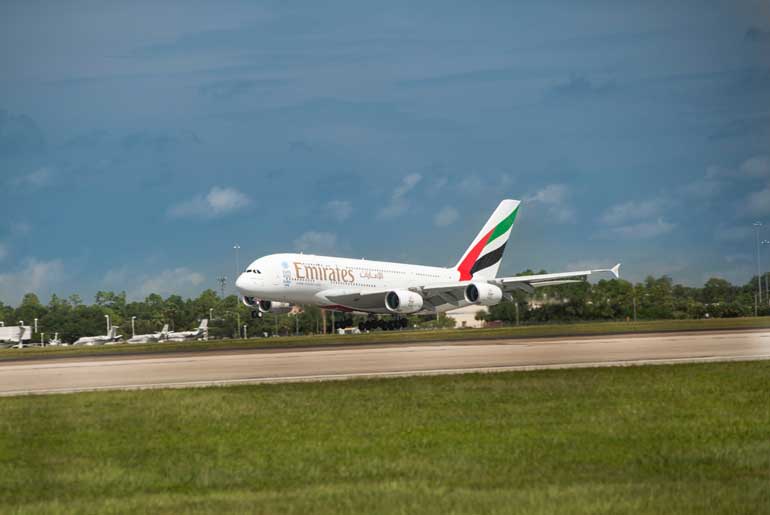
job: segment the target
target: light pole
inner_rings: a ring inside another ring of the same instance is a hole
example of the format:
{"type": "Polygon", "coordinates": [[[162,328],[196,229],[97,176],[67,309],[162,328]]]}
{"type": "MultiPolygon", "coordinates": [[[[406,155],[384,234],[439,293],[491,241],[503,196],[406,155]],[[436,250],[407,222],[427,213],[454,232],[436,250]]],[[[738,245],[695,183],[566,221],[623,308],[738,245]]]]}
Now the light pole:
{"type": "Polygon", "coordinates": [[[37,333],[38,333],[38,318],[34,318],[34,332],[37,333]]]}
{"type": "Polygon", "coordinates": [[[213,308],[210,308],[209,311],[209,320],[211,321],[213,318],[213,308]]]}
{"type": "Polygon", "coordinates": [[[106,320],[107,330],[108,335],[109,335],[111,327],[110,324],[110,318],[108,314],[105,314],[104,316],[106,320]]]}
{"type": "Polygon", "coordinates": [[[243,337],[244,339],[248,339],[247,332],[247,324],[244,324],[243,327],[243,337]]]}
{"type": "MultiPolygon", "coordinates": [[[[765,274],[765,291],[768,304],[770,307],[770,285],[768,275],[770,275],[770,272],[769,272],[765,274]]],[[[770,240],[762,240],[760,243],[763,245],[770,245],[770,240]]],[[[761,275],[759,279],[760,285],[761,283],[761,275]]]]}
{"type": "Polygon", "coordinates": [[[757,271],[758,289],[758,304],[762,302],[761,275],[761,271],[759,230],[762,225],[762,223],[756,220],[753,224],[755,230],[756,244],[757,271]]]}
{"type": "Polygon", "coordinates": [[[45,333],[41,333],[41,347],[45,347],[45,344],[44,339],[45,333]]]}
{"type": "Polygon", "coordinates": [[[132,316],[131,319],[131,325],[132,333],[132,337],[135,337],[135,322],[136,316],[132,316]]]}
{"type": "Polygon", "coordinates": [[[233,248],[235,252],[235,276],[233,276],[237,278],[240,274],[239,257],[239,255],[240,245],[236,243],[233,247],[233,248]]]}

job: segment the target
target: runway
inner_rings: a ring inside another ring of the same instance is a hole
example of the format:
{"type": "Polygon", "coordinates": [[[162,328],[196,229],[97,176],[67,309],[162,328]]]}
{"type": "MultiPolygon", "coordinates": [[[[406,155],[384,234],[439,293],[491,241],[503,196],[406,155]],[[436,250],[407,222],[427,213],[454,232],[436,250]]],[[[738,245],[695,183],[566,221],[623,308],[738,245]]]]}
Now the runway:
{"type": "Polygon", "coordinates": [[[159,356],[88,357],[0,363],[0,396],[106,390],[192,387],[220,385],[350,379],[361,377],[385,377],[521,370],[719,361],[770,359],[770,330],[747,331],[688,332],[598,337],[570,337],[378,345],[349,347],[343,346],[277,350],[210,351],[159,356]]]}

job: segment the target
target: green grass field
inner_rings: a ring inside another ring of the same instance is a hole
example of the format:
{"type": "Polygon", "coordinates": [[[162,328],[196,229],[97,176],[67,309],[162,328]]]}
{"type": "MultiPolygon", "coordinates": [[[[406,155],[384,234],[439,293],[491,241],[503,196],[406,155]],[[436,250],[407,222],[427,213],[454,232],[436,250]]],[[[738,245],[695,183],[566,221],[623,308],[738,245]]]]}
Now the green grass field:
{"type": "Polygon", "coordinates": [[[112,512],[133,513],[617,513],[770,513],[770,362],[755,362],[550,371],[177,390],[0,398],[0,513],[112,512]]]}
{"type": "Polygon", "coordinates": [[[281,346],[338,345],[352,344],[424,342],[448,340],[457,341],[478,339],[520,338],[617,334],[668,331],[726,330],[733,329],[770,329],[770,317],[690,320],[670,320],[627,322],[601,322],[504,327],[484,329],[465,329],[382,331],[358,335],[320,335],[273,338],[255,338],[247,340],[228,340],[201,342],[195,341],[171,343],[136,344],[121,344],[90,347],[58,347],[14,349],[0,349],[0,361],[24,358],[43,358],[51,356],[76,356],[110,354],[237,349],[281,346]]]}

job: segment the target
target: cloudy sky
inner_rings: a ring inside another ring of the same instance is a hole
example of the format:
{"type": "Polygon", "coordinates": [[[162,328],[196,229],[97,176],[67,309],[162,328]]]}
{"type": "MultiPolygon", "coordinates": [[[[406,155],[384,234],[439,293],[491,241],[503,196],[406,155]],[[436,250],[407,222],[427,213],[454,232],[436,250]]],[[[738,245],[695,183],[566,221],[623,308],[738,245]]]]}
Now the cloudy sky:
{"type": "Polygon", "coordinates": [[[752,220],[770,221],[770,4],[766,2],[503,2],[274,2],[4,2],[0,3],[0,301],[16,303],[27,290],[42,295],[79,293],[89,302],[97,289],[124,290],[135,299],[152,292],[192,295],[235,273],[233,243],[241,245],[240,262],[273,252],[298,250],[441,265],[453,265],[501,198],[519,198],[524,203],[501,269],[505,274],[536,267],[554,271],[622,262],[627,279],[667,273],[679,282],[698,285],[713,274],[744,283],[754,270],[752,220]]]}

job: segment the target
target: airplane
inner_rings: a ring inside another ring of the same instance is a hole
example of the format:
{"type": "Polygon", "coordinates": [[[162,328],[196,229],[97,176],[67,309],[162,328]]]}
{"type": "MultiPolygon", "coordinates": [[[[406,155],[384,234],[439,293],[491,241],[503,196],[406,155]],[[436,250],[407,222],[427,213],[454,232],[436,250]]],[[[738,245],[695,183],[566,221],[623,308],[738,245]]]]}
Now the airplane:
{"type": "Polygon", "coordinates": [[[122,335],[117,335],[117,326],[112,326],[109,331],[107,335],[98,336],[82,337],[75,341],[72,345],[81,345],[92,346],[106,344],[110,343],[114,343],[118,341],[122,338],[122,335]]]}
{"type": "Polygon", "coordinates": [[[20,326],[0,326],[0,348],[6,348],[11,347],[20,349],[26,347],[32,346],[30,341],[32,336],[32,327],[30,326],[18,325],[20,326]]]}
{"type": "Polygon", "coordinates": [[[179,342],[179,341],[203,339],[208,339],[208,319],[202,319],[198,328],[192,331],[170,332],[166,333],[165,337],[165,341],[179,342]]]}
{"type": "Polygon", "coordinates": [[[144,343],[157,342],[165,339],[169,332],[168,330],[169,328],[168,324],[165,324],[160,332],[140,335],[136,335],[127,340],[127,343],[144,343]]]}
{"type": "Polygon", "coordinates": [[[324,309],[370,315],[369,320],[361,325],[362,329],[407,327],[403,314],[434,314],[469,305],[493,306],[504,299],[511,300],[513,291],[520,290],[531,293],[540,287],[581,282],[596,273],[609,273],[618,279],[620,264],[608,269],[603,269],[509,277],[496,277],[513,226],[519,212],[520,200],[504,199],[497,207],[455,266],[449,268],[293,253],[272,254],[256,259],[238,277],[235,284],[245,305],[252,308],[252,317],[256,318],[267,312],[286,312],[293,304],[316,305],[324,309]],[[374,319],[377,314],[395,315],[395,319],[387,322],[374,319]]]}

